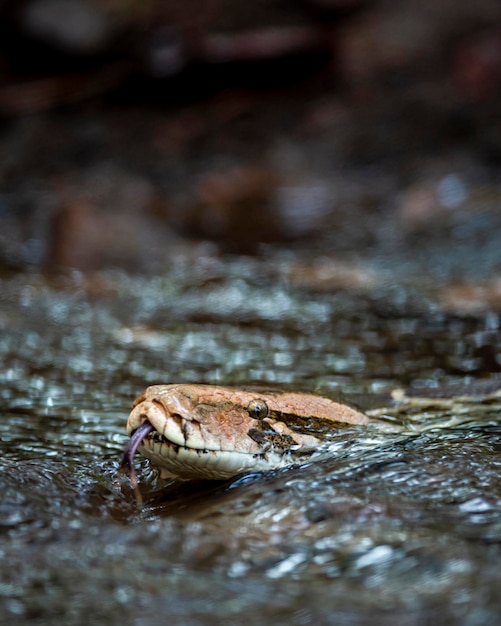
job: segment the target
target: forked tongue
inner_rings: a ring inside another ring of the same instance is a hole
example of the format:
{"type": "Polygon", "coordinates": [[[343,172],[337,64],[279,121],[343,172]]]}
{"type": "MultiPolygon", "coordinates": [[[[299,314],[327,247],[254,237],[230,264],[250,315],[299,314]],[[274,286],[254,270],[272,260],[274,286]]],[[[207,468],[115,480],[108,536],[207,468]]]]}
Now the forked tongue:
{"type": "Polygon", "coordinates": [[[132,433],[125,450],[118,470],[119,474],[128,471],[129,475],[135,494],[138,505],[142,505],[142,499],[137,480],[134,467],[134,456],[139,446],[144,439],[154,428],[150,422],[146,420],[132,433]]]}

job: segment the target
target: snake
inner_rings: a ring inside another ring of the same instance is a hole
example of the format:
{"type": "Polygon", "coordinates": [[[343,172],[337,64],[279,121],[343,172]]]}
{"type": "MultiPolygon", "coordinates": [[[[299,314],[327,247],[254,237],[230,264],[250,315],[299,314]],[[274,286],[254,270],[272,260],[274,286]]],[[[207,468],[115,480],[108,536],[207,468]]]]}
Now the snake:
{"type": "MultiPolygon", "coordinates": [[[[225,480],[249,471],[256,472],[266,471],[304,462],[311,458],[329,435],[348,429],[372,428],[394,432],[401,427],[384,420],[388,410],[384,408],[364,412],[349,404],[313,394],[287,391],[261,391],[202,384],[166,384],[149,386],[135,401],[127,421],[127,432],[130,437],[119,468],[120,473],[128,470],[134,489],[138,488],[134,467],[134,455],[138,451],[160,469],[162,478],[225,480]]],[[[500,397],[498,386],[473,396],[409,398],[400,390],[395,391],[392,398],[408,411],[410,406],[419,412],[431,407],[449,409],[456,416],[468,411],[472,403],[484,403],[486,412],[500,397]]]]}

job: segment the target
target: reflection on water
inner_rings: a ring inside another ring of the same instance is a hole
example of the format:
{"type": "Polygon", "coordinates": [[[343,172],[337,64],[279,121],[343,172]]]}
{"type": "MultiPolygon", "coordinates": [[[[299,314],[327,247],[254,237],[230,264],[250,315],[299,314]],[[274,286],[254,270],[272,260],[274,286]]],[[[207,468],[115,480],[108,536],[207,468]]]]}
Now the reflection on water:
{"type": "Polygon", "coordinates": [[[273,272],[258,261],[205,259],[190,264],[180,262],[162,277],[141,278],[112,273],[50,277],[17,274],[0,280],[0,408],[1,412],[0,595],[4,622],[54,623],[215,624],[225,623],[272,624],[385,624],[461,623],[470,625],[494,623],[500,612],[501,469],[501,428],[498,404],[455,404],[445,409],[416,408],[411,420],[449,420],[450,428],[416,429],[404,435],[338,434],[329,443],[330,454],[306,465],[265,475],[247,475],[226,484],[161,482],[146,462],[136,460],[146,505],[139,511],[126,478],[117,485],[116,472],[125,441],[125,421],[132,399],[148,384],[163,382],[262,383],[353,396],[375,409],[390,390],[413,383],[418,392],[497,376],[499,339],[498,316],[492,311],[472,317],[445,312],[431,287],[421,284],[400,286],[385,275],[374,289],[316,288],[290,279],[290,267],[282,259],[273,272]]]}

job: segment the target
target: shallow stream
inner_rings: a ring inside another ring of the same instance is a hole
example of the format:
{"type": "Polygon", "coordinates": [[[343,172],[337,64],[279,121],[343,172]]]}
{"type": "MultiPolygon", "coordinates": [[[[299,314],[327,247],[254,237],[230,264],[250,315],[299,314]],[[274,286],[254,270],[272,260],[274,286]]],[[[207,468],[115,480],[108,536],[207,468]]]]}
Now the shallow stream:
{"type": "MultiPolygon", "coordinates": [[[[450,428],[434,428],[399,437],[345,433],[332,442],[332,455],[320,461],[263,475],[245,475],[227,483],[161,482],[145,460],[135,458],[145,504],[138,509],[127,477],[117,482],[117,470],[126,441],[125,422],[133,399],[150,383],[201,382],[230,385],[261,384],[341,395],[377,408],[394,388],[409,387],[426,396],[446,385],[458,389],[487,380],[495,385],[501,369],[498,313],[488,307],[473,313],[455,310],[443,296],[447,286],[402,276],[388,268],[355,266],[355,289],[339,280],[336,263],[325,260],[315,267],[278,254],[274,262],[204,255],[175,259],[162,276],[138,277],[116,272],[52,274],[14,273],[0,278],[0,487],[0,624],[149,624],[215,625],[396,624],[400,625],[451,624],[474,626],[498,623],[501,613],[501,412],[496,402],[477,411],[474,403],[450,428]]],[[[434,419],[433,411],[423,409],[420,420],[434,419]]]]}

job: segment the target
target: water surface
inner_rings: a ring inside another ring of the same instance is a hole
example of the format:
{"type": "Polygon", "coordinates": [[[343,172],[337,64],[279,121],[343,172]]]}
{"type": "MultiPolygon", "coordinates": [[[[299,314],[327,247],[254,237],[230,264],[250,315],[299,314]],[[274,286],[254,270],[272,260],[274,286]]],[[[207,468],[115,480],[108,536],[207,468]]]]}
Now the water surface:
{"type": "MultiPolygon", "coordinates": [[[[195,261],[179,258],[161,276],[141,277],[115,272],[50,275],[23,273],[6,275],[0,281],[0,436],[1,446],[0,583],[1,623],[212,624],[417,624],[434,623],[476,625],[496,623],[500,617],[501,551],[501,426],[497,402],[444,411],[450,428],[417,429],[403,436],[365,434],[353,431],[337,435],[331,443],[331,455],[316,462],[263,475],[245,475],[227,483],[161,483],[148,463],[137,458],[138,475],[146,504],[138,509],[127,478],[117,482],[116,473],[126,441],[125,422],[132,401],[148,384],[175,382],[270,385],[342,395],[377,408],[394,388],[410,386],[425,396],[448,384],[459,390],[480,380],[498,384],[499,317],[493,309],[467,314],[444,305],[441,286],[376,267],[354,289],[301,280],[298,265],[281,256],[272,264],[250,259],[202,256],[195,261]]],[[[437,410],[422,408],[412,418],[420,422],[437,420],[437,410]]]]}

